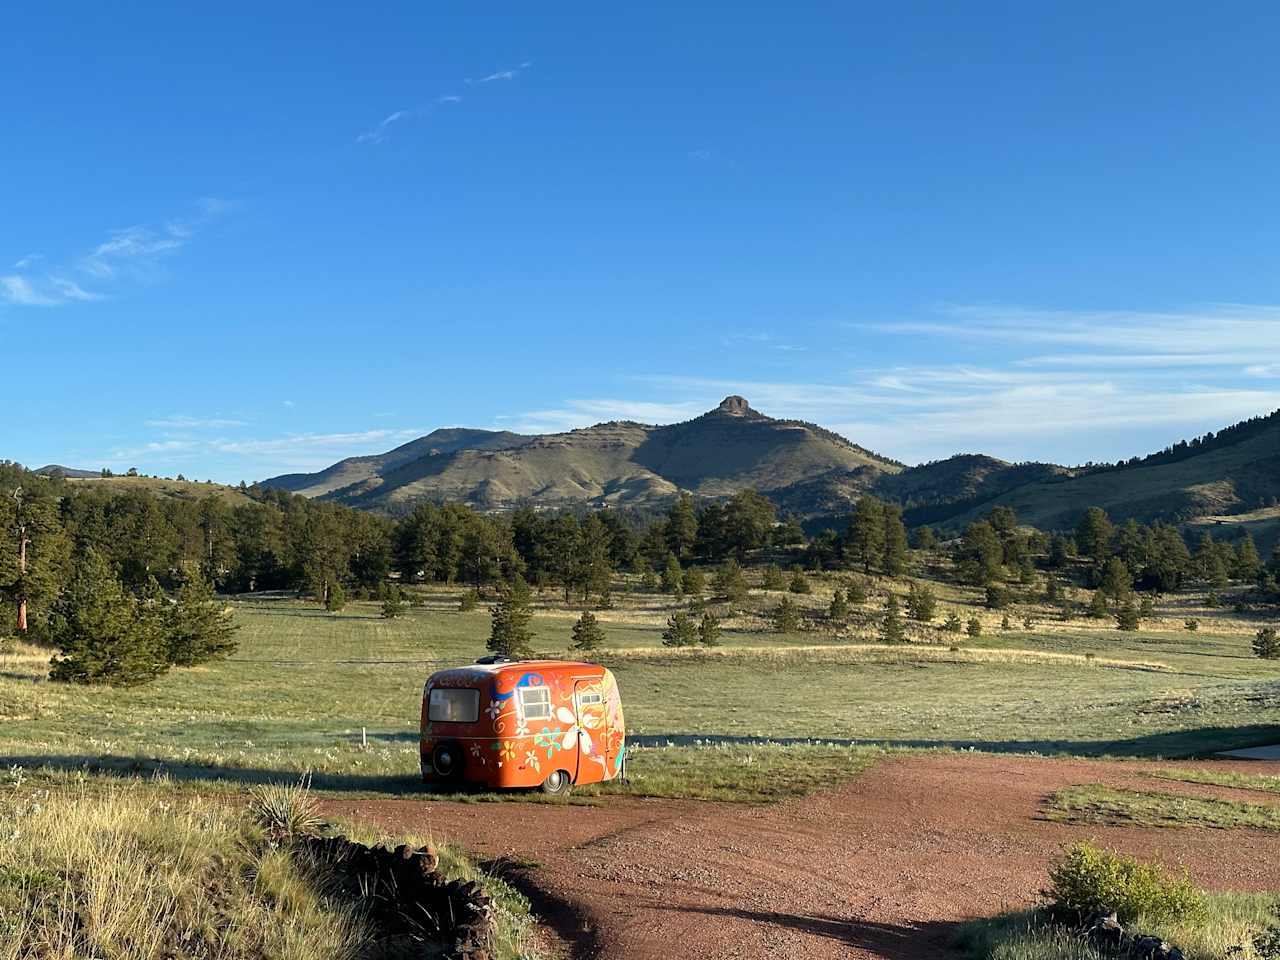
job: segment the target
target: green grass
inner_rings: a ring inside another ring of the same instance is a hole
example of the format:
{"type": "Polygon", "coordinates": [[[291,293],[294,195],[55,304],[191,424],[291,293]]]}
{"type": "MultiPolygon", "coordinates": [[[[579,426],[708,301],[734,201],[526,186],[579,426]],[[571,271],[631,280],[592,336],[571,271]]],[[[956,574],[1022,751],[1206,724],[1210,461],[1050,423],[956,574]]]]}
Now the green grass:
{"type": "Polygon", "coordinates": [[[1280,806],[1116,788],[1095,784],[1070,787],[1056,792],[1047,801],[1044,813],[1048,819],[1069,823],[1155,827],[1204,827],[1220,829],[1251,829],[1273,831],[1280,830],[1280,806]]]}
{"type": "MultiPolygon", "coordinates": [[[[615,609],[599,612],[608,646],[597,655],[619,678],[633,748],[635,789],[657,795],[730,796],[737,777],[744,800],[793,792],[772,782],[780,777],[806,788],[844,777],[849,763],[838,753],[787,756],[783,743],[819,740],[836,747],[953,748],[1054,754],[1183,757],[1280,739],[1280,701],[1273,695],[1280,668],[1250,656],[1250,624],[1208,617],[1196,635],[1172,627],[1127,634],[1080,621],[988,634],[951,652],[952,637],[932,628],[916,628],[932,644],[887,648],[870,644],[880,600],[855,610],[851,626],[839,633],[824,626],[783,637],[768,630],[760,614],[777,597],[755,590],[745,609],[726,620],[725,648],[705,654],[674,653],[661,647],[660,633],[675,601],[665,596],[617,592],[615,609]],[[694,740],[726,747],[718,754],[693,746],[694,740]]],[[[397,620],[382,620],[377,603],[359,602],[334,615],[313,604],[285,599],[236,600],[240,648],[231,661],[173,672],[140,689],[76,688],[46,682],[47,652],[24,647],[0,653],[0,771],[12,765],[67,774],[85,770],[201,781],[267,782],[314,770],[317,789],[390,793],[418,792],[416,738],[421,685],[433,670],[482,655],[490,621],[485,607],[463,615],[455,609],[461,588],[414,590],[422,603],[397,620]]],[[[537,649],[564,656],[576,610],[560,607],[548,594],[534,620],[537,649]]],[[[937,587],[943,609],[975,610],[979,592],[944,584],[937,587]]],[[[826,605],[835,579],[814,576],[814,595],[800,599],[815,611],[826,605]]],[[[1179,624],[1183,611],[1173,600],[1165,620],[1179,624]]]]}
{"type": "Polygon", "coordinates": [[[1264,775],[1207,770],[1195,770],[1175,768],[1165,768],[1151,774],[1154,778],[1169,780],[1227,787],[1239,789],[1280,793],[1280,776],[1264,775]]]}
{"type": "MultiPolygon", "coordinates": [[[[1252,947],[1253,939],[1276,921],[1277,900],[1274,895],[1223,894],[1207,896],[1208,920],[1194,925],[1173,923],[1161,925],[1139,924],[1134,926],[1142,932],[1158,935],[1182,949],[1187,960],[1254,960],[1257,956],[1252,947]]],[[[957,944],[972,960],[1105,960],[1104,955],[1084,943],[1078,935],[1052,924],[1038,911],[1019,911],[987,919],[975,920],[962,925],[957,934],[957,944]]]]}

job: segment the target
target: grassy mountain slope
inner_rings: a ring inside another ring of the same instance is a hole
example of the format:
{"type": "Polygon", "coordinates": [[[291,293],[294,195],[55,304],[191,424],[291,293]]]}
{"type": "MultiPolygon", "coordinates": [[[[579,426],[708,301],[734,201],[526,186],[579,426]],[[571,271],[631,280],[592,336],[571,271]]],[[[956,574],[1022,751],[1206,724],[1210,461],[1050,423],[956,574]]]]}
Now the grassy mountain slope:
{"type": "Polygon", "coordinates": [[[1157,455],[1146,462],[1058,477],[1025,484],[950,518],[953,525],[963,524],[996,505],[1012,506],[1023,521],[1044,529],[1072,526],[1087,506],[1101,506],[1115,519],[1186,521],[1207,516],[1241,514],[1274,504],[1280,496],[1280,418],[1274,417],[1244,438],[1169,462],[1161,462],[1157,455]]]}
{"type": "Polygon", "coordinates": [[[770,418],[754,410],[741,397],[730,397],[714,410],[685,423],[657,427],[621,420],[558,434],[525,437],[486,431],[457,431],[443,443],[439,431],[383,455],[349,459],[316,474],[277,477],[264,484],[368,509],[400,514],[422,500],[465,502],[482,509],[503,509],[526,503],[550,507],[578,505],[660,505],[682,490],[717,498],[748,487],[808,507],[831,499],[847,507],[848,497],[830,492],[844,486],[858,492],[867,489],[877,475],[898,472],[902,467],[811,423],[770,418]]]}

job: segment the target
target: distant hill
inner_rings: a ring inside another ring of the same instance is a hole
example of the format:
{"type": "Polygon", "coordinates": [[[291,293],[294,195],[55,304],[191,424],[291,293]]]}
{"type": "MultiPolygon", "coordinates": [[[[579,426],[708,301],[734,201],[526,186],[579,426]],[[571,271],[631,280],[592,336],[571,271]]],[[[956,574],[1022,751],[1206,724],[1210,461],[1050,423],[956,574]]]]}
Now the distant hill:
{"type": "Polygon", "coordinates": [[[904,505],[908,522],[956,528],[1000,504],[1014,507],[1023,521],[1045,529],[1071,527],[1087,506],[1101,505],[1115,518],[1176,522],[1249,515],[1248,528],[1266,535],[1274,519],[1269,511],[1280,502],[1280,412],[1251,420],[1147,456],[1112,465],[1071,468],[1049,463],[1011,463],[980,454],[964,454],[910,468],[812,423],[768,417],[752,408],[743,397],[731,396],[703,416],[668,426],[615,421],[563,433],[529,436],[509,432],[454,428],[439,430],[383,454],[347,459],[317,473],[284,475],[262,484],[395,516],[422,501],[458,501],[483,510],[507,510],[526,504],[544,508],[622,506],[659,510],[681,491],[716,499],[746,488],[764,493],[782,509],[820,525],[845,514],[867,492],[904,505]]]}
{"type": "Polygon", "coordinates": [[[52,477],[76,478],[100,477],[100,471],[87,470],[72,468],[56,464],[50,464],[33,471],[37,474],[52,477]]]}
{"type": "Polygon", "coordinates": [[[742,489],[756,489],[801,514],[843,510],[882,476],[901,472],[903,464],[875,454],[824,428],[806,422],[771,418],[751,408],[743,397],[728,397],[716,408],[688,422],[658,426],[618,420],[564,433],[530,436],[483,430],[440,430],[381,455],[348,459],[315,474],[293,474],[266,480],[263,485],[393,514],[403,513],[418,501],[460,501],[485,510],[509,509],[526,503],[546,507],[587,506],[658,506],[685,490],[704,497],[724,497],[742,489]]]}

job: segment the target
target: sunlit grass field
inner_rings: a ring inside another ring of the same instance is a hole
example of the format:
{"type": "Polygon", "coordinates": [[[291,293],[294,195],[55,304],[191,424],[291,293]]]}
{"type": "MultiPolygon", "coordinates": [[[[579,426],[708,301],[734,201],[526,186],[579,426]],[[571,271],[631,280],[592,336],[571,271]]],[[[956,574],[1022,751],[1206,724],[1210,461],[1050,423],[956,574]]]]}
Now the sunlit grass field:
{"type": "MultiPolygon", "coordinates": [[[[632,750],[634,791],[732,798],[734,781],[743,781],[743,800],[777,796],[780,782],[814,786],[797,772],[802,749],[831,777],[852,776],[865,749],[883,747],[1182,757],[1280,739],[1280,665],[1257,660],[1250,652],[1251,623],[1245,618],[1198,609],[1202,627],[1194,634],[1180,628],[1189,601],[1173,602],[1138,634],[1121,633],[1102,621],[1055,622],[1039,612],[1031,629],[1022,629],[1023,608],[1009,614],[1019,629],[1000,630],[1000,615],[976,607],[976,592],[940,585],[939,622],[950,609],[985,620],[978,639],[912,624],[910,646],[878,646],[874,626],[884,599],[875,595],[838,631],[820,618],[835,580],[815,577],[814,594],[796,599],[813,615],[811,628],[784,636],[770,631],[763,614],[782,594],[754,591],[742,610],[726,620],[722,646],[710,651],[669,651],[661,645],[661,630],[678,601],[662,595],[615,593],[613,609],[598,611],[608,642],[595,658],[612,667],[621,686],[632,750]]],[[[72,687],[46,682],[47,652],[12,644],[0,657],[0,768],[130,772],[175,778],[262,782],[313,770],[320,789],[400,793],[418,789],[416,739],[421,686],[431,671],[482,656],[490,622],[486,607],[458,613],[459,588],[422,590],[403,618],[384,620],[375,602],[355,602],[338,614],[292,598],[235,599],[240,648],[230,661],[171,673],[138,690],[72,687]]],[[[549,591],[534,618],[537,650],[565,657],[576,609],[564,608],[549,591]]]]}

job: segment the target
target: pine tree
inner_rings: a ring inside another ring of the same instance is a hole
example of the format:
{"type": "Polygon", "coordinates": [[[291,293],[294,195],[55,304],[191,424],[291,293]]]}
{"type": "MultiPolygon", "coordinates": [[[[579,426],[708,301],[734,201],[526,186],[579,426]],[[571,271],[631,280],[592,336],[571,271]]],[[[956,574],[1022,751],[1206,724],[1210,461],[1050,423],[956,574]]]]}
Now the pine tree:
{"type": "Polygon", "coordinates": [[[967,635],[972,638],[976,638],[982,636],[982,622],[975,616],[968,620],[966,631],[967,635]]]}
{"type": "Polygon", "coordinates": [[[957,634],[961,633],[963,629],[963,624],[961,619],[955,611],[951,611],[944,622],[944,630],[950,633],[957,634]]]}
{"type": "Polygon", "coordinates": [[[584,611],[574,625],[571,632],[571,648],[580,651],[590,651],[598,649],[602,646],[605,640],[605,634],[596,617],[589,611],[584,611]]]}
{"type": "Polygon", "coordinates": [[[698,627],[688,613],[683,611],[676,611],[668,620],[666,629],[662,635],[664,645],[670,647],[684,647],[691,646],[697,643],[699,638],[698,627]]]}
{"type": "Polygon", "coordinates": [[[812,590],[810,584],[802,569],[798,566],[794,568],[788,588],[789,592],[802,595],[809,594],[812,590]]]}
{"type": "Polygon", "coordinates": [[[674,554],[669,554],[667,558],[662,577],[662,589],[665,593],[681,595],[683,588],[683,571],[679,562],[674,554]]]}
{"type": "Polygon", "coordinates": [[[1107,558],[1114,533],[1114,527],[1104,510],[1097,507],[1089,507],[1077,526],[1075,533],[1075,542],[1080,555],[1093,561],[1094,565],[1100,567],[1107,558]]]}
{"type": "Polygon", "coordinates": [[[796,606],[790,598],[784,595],[772,614],[772,619],[775,630],[780,633],[787,633],[796,631],[799,626],[799,614],[796,606]]]}
{"type": "Polygon", "coordinates": [[[885,544],[884,503],[874,496],[864,495],[856,505],[844,538],[846,556],[853,562],[861,564],[865,573],[869,574],[883,559],[885,544]]]}
{"type": "Polygon", "coordinates": [[[890,593],[886,605],[884,617],[881,624],[880,633],[881,642],[887,644],[900,644],[905,642],[905,635],[900,610],[899,602],[895,594],[890,593]]]}
{"type": "Polygon", "coordinates": [[[86,550],[76,565],[70,581],[53,605],[47,628],[47,638],[59,652],[52,660],[50,679],[67,682],[131,686],[153,679],[169,669],[168,650],[163,633],[163,611],[142,604],[125,590],[108,562],[95,549],[86,550]]]}
{"type": "Polygon", "coordinates": [[[740,602],[747,597],[748,587],[740,565],[735,559],[729,557],[717,572],[713,582],[713,591],[717,597],[733,603],[740,602]]]}
{"type": "Polygon", "coordinates": [[[670,552],[680,560],[687,560],[692,556],[698,533],[698,526],[692,497],[688,494],[682,494],[672,505],[668,512],[664,528],[665,541],[670,552]]]}
{"type": "Polygon", "coordinates": [[[1266,627],[1258,630],[1252,644],[1255,655],[1260,658],[1269,660],[1280,659],[1280,635],[1274,627],[1266,627]]]}
{"type": "Polygon", "coordinates": [[[1009,600],[1009,595],[1007,590],[997,584],[993,584],[986,587],[984,603],[987,609],[994,610],[1002,610],[1008,606],[1009,600]]]}
{"type": "Polygon", "coordinates": [[[472,611],[476,609],[479,603],[479,592],[473,588],[463,593],[459,600],[459,611],[464,613],[472,611]]]}
{"type": "Polygon", "coordinates": [[[1235,555],[1235,576],[1239,581],[1251,582],[1256,580],[1263,567],[1262,562],[1252,537],[1247,530],[1237,547],[1235,555]]]}
{"type": "Polygon", "coordinates": [[[783,590],[786,586],[786,581],[780,567],[775,564],[771,564],[764,569],[762,580],[762,588],[766,590],[783,590]]]}
{"type": "Polygon", "coordinates": [[[866,583],[859,578],[856,577],[849,582],[846,593],[847,602],[851,605],[862,605],[866,603],[868,599],[868,591],[866,583]]]}
{"type": "Polygon", "coordinates": [[[710,647],[718,646],[720,642],[721,630],[720,620],[708,611],[703,613],[698,625],[698,639],[703,646],[710,647]]]}
{"type": "Polygon", "coordinates": [[[1115,616],[1118,630],[1131,632],[1139,630],[1140,620],[1139,610],[1131,593],[1121,601],[1115,616]]]}
{"type": "Polygon", "coordinates": [[[345,589],[339,580],[329,583],[325,592],[324,606],[327,611],[332,612],[337,612],[342,610],[346,605],[347,601],[345,589]]]}
{"type": "Polygon", "coordinates": [[[497,654],[517,659],[526,659],[531,656],[533,635],[530,626],[532,615],[530,607],[531,595],[528,585],[522,577],[518,575],[510,582],[500,587],[497,601],[491,610],[491,632],[486,648],[497,654]]]}
{"type": "Polygon", "coordinates": [[[382,619],[394,619],[403,615],[405,606],[399,586],[392,583],[384,588],[381,612],[382,619]]]}
{"type": "Polygon", "coordinates": [[[882,511],[884,527],[884,545],[882,563],[882,568],[887,575],[893,577],[901,576],[905,572],[907,564],[908,544],[907,532],[903,523],[901,507],[891,504],[886,504],[882,511]]]}
{"type": "Polygon", "coordinates": [[[936,535],[930,526],[925,525],[917,528],[913,531],[912,540],[912,546],[916,549],[923,552],[931,552],[937,548],[938,544],[936,535]]]}
{"type": "Polygon", "coordinates": [[[1105,594],[1101,590],[1097,590],[1093,594],[1087,609],[1086,615],[1090,618],[1095,619],[1101,619],[1106,617],[1108,613],[1108,607],[1105,594]]]}
{"type": "Polygon", "coordinates": [[[197,573],[192,573],[179,590],[174,603],[166,605],[164,628],[168,643],[168,658],[174,665],[187,666],[223,659],[231,654],[237,647],[234,635],[238,628],[232,621],[231,611],[217,601],[211,586],[197,573]]]}
{"type": "Polygon", "coordinates": [[[936,599],[932,588],[926,584],[913,581],[910,586],[906,604],[907,614],[914,620],[927,623],[933,620],[936,613],[936,599]]]}
{"type": "Polygon", "coordinates": [[[844,593],[838,587],[834,593],[828,611],[828,615],[829,619],[840,624],[847,619],[849,612],[849,607],[844,593]]]}
{"type": "Polygon", "coordinates": [[[702,571],[695,567],[690,567],[683,572],[682,586],[683,592],[686,596],[699,597],[706,591],[706,578],[702,571]]]}

